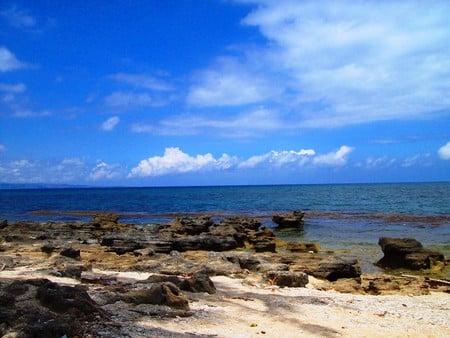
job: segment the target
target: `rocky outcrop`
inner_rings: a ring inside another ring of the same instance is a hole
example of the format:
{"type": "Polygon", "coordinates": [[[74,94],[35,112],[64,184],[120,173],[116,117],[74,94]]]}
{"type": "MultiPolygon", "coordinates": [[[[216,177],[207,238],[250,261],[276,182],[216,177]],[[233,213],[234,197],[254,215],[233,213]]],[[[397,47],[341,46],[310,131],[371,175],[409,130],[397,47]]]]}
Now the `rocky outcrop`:
{"type": "Polygon", "coordinates": [[[444,255],[437,251],[429,249],[423,247],[421,243],[415,239],[411,238],[397,238],[381,237],[378,242],[384,254],[383,258],[376,263],[381,267],[398,268],[404,268],[414,270],[425,269],[429,269],[438,263],[444,261],[444,255]]]}
{"type": "Polygon", "coordinates": [[[145,282],[148,283],[153,283],[170,282],[176,285],[180,290],[192,292],[205,292],[211,294],[216,293],[216,289],[214,284],[209,277],[207,273],[201,271],[196,273],[195,273],[190,277],[186,278],[173,275],[166,275],[156,274],[149,277],[145,282]]]}
{"type": "Polygon", "coordinates": [[[0,335],[11,334],[18,337],[51,337],[59,338],[63,336],[82,336],[84,332],[82,325],[94,321],[98,316],[106,318],[105,312],[94,302],[83,288],[77,287],[62,286],[45,279],[32,279],[23,281],[17,280],[1,287],[0,292],[0,335]]]}
{"type": "Polygon", "coordinates": [[[303,229],[304,222],[303,218],[305,213],[302,211],[295,211],[291,214],[277,214],[273,215],[272,220],[272,221],[278,225],[278,228],[292,228],[303,229]]]}
{"type": "Polygon", "coordinates": [[[291,242],[287,242],[286,247],[287,250],[291,252],[312,253],[316,253],[320,251],[320,246],[316,243],[307,243],[291,242]]]}
{"type": "Polygon", "coordinates": [[[120,295],[121,300],[127,303],[132,303],[136,305],[142,304],[165,305],[175,308],[185,310],[189,310],[189,303],[187,297],[183,295],[178,287],[174,284],[170,282],[163,282],[152,284],[150,288],[129,291],[120,295]]]}
{"type": "Polygon", "coordinates": [[[268,279],[269,283],[275,285],[282,287],[304,287],[308,284],[309,280],[307,274],[302,272],[282,271],[270,271],[265,274],[266,279],[268,279]]]}
{"type": "Polygon", "coordinates": [[[333,259],[326,260],[319,262],[317,266],[310,268],[304,271],[315,277],[325,279],[329,281],[336,281],[343,278],[360,278],[361,274],[361,269],[357,260],[356,259],[346,260],[333,258],[333,259]]]}

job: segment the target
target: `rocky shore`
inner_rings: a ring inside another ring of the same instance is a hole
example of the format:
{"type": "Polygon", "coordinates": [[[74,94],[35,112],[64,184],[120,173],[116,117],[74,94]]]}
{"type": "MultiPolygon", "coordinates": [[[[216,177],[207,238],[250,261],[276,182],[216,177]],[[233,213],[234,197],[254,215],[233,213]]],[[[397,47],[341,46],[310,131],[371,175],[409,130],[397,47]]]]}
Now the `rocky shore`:
{"type": "MultiPolygon", "coordinates": [[[[276,336],[281,332],[287,332],[286,336],[418,336],[443,337],[450,336],[450,284],[445,277],[448,273],[449,261],[440,253],[423,247],[417,240],[405,238],[380,238],[379,245],[385,256],[377,263],[386,269],[383,274],[370,275],[362,274],[357,260],[343,259],[314,243],[286,242],[277,238],[271,229],[263,227],[257,219],[245,216],[234,216],[215,219],[209,216],[177,217],[171,222],[144,227],[121,223],[116,214],[96,214],[89,222],[66,222],[0,221],[0,337],[247,337],[276,336]]],[[[273,221],[281,227],[303,228],[304,212],[295,211],[291,214],[273,215],[273,221]]]]}

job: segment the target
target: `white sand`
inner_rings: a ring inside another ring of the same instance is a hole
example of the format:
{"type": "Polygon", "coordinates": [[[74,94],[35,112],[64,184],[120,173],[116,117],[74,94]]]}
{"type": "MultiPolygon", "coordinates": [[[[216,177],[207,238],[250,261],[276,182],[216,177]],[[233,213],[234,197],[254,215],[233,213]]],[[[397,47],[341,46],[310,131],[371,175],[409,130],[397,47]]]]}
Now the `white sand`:
{"type": "MultiPolygon", "coordinates": [[[[317,281],[313,279],[308,288],[280,288],[217,275],[212,279],[218,291],[214,295],[188,293],[193,316],[184,318],[156,318],[127,311],[120,302],[108,308],[116,314],[115,318],[124,326],[131,337],[177,337],[185,334],[208,335],[217,337],[342,337],[450,337],[450,294],[442,293],[434,293],[424,296],[411,296],[399,295],[377,296],[343,294],[331,291],[321,291],[313,288],[317,281]]],[[[50,277],[25,269],[21,269],[14,271],[0,271],[0,278],[35,278],[50,277]]],[[[121,278],[138,280],[147,278],[149,274],[131,273],[117,273],[121,278]]],[[[69,279],[60,279],[53,277],[54,281],[71,284],[77,281],[69,279]]]]}

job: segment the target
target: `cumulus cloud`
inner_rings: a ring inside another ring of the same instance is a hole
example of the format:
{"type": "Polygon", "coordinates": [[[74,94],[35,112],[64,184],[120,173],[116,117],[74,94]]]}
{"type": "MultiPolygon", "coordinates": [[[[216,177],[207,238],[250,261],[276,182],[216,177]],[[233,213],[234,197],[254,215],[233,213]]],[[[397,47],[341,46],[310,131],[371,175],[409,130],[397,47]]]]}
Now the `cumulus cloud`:
{"type": "Polygon", "coordinates": [[[439,157],[444,160],[450,160],[450,142],[447,142],[446,144],[439,148],[438,153],[439,157]]]}
{"type": "Polygon", "coordinates": [[[171,85],[157,78],[150,75],[144,74],[119,73],[118,73],[111,75],[111,78],[117,81],[125,83],[138,88],[143,88],[151,90],[160,91],[169,91],[173,89],[171,85]]]}
{"type": "Polygon", "coordinates": [[[344,145],[337,150],[338,151],[328,153],[323,155],[319,155],[317,156],[313,159],[313,163],[316,165],[337,166],[341,166],[346,165],[349,154],[354,150],[354,148],[344,145]]]}
{"type": "Polygon", "coordinates": [[[273,151],[260,155],[256,155],[246,159],[241,159],[224,153],[220,158],[216,158],[210,153],[193,156],[183,152],[179,147],[166,148],[163,156],[156,156],[143,160],[129,173],[128,177],[162,176],[162,175],[215,170],[240,169],[250,169],[263,166],[266,167],[279,168],[285,166],[295,166],[300,167],[308,165],[311,166],[323,165],[330,166],[343,166],[347,161],[348,155],[353,148],[343,146],[335,152],[323,155],[316,155],[316,151],[312,149],[302,149],[298,151],[291,150],[273,151]]]}
{"type": "Polygon", "coordinates": [[[28,67],[27,66],[27,64],[23,62],[18,60],[15,55],[6,48],[4,47],[0,47],[0,72],[8,72],[28,67]]]}
{"type": "Polygon", "coordinates": [[[98,180],[107,179],[111,179],[116,178],[120,176],[120,166],[117,164],[108,164],[103,161],[98,161],[95,166],[91,169],[91,171],[89,175],[89,179],[96,181],[98,180]]]}
{"type": "Polygon", "coordinates": [[[200,72],[196,75],[196,84],[191,87],[187,99],[189,104],[197,106],[234,106],[247,104],[264,101],[272,96],[274,90],[269,82],[261,75],[249,72],[248,68],[231,58],[221,58],[214,66],[207,70],[200,72]]]}
{"type": "Polygon", "coordinates": [[[212,154],[208,153],[203,155],[190,156],[182,151],[177,147],[173,147],[169,148],[166,148],[163,156],[154,156],[140,162],[137,167],[133,168],[128,177],[147,176],[157,176],[169,174],[195,172],[215,169],[217,170],[230,168],[235,160],[235,159],[224,153],[219,159],[214,158],[212,154]]]}
{"type": "Polygon", "coordinates": [[[302,166],[309,162],[316,153],[313,149],[302,149],[299,151],[271,151],[265,154],[261,155],[253,156],[246,160],[241,162],[239,165],[240,168],[253,168],[259,165],[263,164],[268,165],[281,166],[287,164],[296,164],[302,166]]]}
{"type": "Polygon", "coordinates": [[[120,121],[120,118],[116,116],[113,116],[102,123],[101,128],[102,130],[107,131],[112,131],[117,125],[120,121]]]}

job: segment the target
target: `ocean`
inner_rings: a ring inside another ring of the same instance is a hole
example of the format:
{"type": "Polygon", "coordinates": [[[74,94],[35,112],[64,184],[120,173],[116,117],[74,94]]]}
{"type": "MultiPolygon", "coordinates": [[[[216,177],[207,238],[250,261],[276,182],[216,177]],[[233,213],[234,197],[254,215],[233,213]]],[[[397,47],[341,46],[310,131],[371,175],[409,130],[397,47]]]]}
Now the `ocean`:
{"type": "Polygon", "coordinates": [[[120,214],[122,222],[146,226],[172,220],[176,215],[189,214],[209,214],[218,220],[229,215],[248,215],[259,218],[265,226],[274,227],[270,217],[275,213],[302,210],[306,211],[304,231],[286,230],[276,232],[282,239],[294,241],[316,242],[325,250],[338,252],[344,256],[360,258],[365,271],[375,269],[372,263],[381,257],[382,253],[377,244],[379,237],[413,237],[424,244],[442,251],[446,256],[450,256],[450,182],[431,183],[353,184],[246,186],[120,188],[12,189],[0,189],[0,218],[11,221],[24,220],[46,221],[53,220],[73,221],[90,219],[89,213],[100,211],[113,211],[120,214]]]}

